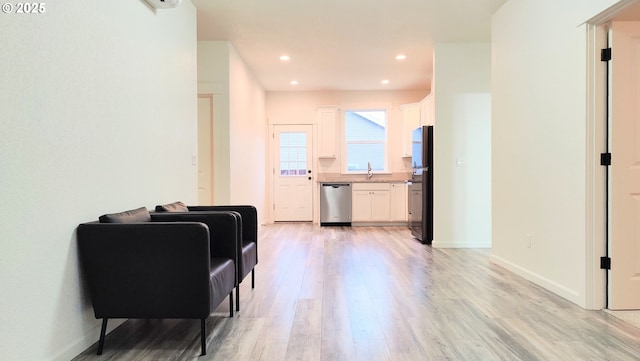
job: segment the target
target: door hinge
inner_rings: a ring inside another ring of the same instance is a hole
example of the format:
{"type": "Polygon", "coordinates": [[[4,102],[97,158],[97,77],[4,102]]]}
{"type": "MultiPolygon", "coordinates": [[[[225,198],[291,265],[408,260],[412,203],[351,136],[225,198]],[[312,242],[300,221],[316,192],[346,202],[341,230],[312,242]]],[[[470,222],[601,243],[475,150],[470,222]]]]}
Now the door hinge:
{"type": "Polygon", "coordinates": [[[606,62],[610,61],[612,58],[612,52],[611,48],[601,49],[601,61],[606,62]]]}
{"type": "Polygon", "coordinates": [[[601,257],[600,260],[600,269],[609,270],[611,269],[611,258],[609,257],[601,257]]]}
{"type": "Polygon", "coordinates": [[[612,157],[611,153],[601,153],[600,160],[600,165],[605,166],[609,166],[611,165],[612,157]]]}

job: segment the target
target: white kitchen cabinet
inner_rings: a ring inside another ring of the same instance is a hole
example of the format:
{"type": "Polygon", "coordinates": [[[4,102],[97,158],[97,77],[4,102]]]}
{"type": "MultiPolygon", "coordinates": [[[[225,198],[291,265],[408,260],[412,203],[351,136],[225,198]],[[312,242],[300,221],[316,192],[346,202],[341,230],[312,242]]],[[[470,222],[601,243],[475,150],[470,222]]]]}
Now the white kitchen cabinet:
{"type": "Polygon", "coordinates": [[[420,125],[434,125],[435,119],[435,111],[433,94],[429,94],[428,96],[424,98],[421,102],[420,125]]]}
{"type": "Polygon", "coordinates": [[[406,183],[390,183],[390,221],[397,222],[402,222],[407,221],[407,188],[406,183]]]}
{"type": "Polygon", "coordinates": [[[396,188],[396,183],[354,183],[352,197],[352,222],[381,222],[406,221],[406,216],[400,216],[400,213],[406,214],[406,195],[399,196],[402,189],[400,182],[396,188]],[[403,210],[395,209],[398,207],[404,207],[403,210]],[[395,200],[391,200],[395,195],[395,200]]]}
{"type": "Polygon", "coordinates": [[[352,194],[352,222],[366,222],[372,220],[372,191],[358,191],[354,190],[352,194]]]}
{"type": "Polygon", "coordinates": [[[336,158],[339,150],[338,146],[339,142],[338,121],[339,108],[334,106],[330,107],[320,107],[316,108],[316,115],[318,126],[318,130],[319,134],[318,139],[319,143],[318,148],[318,158],[336,158]]]}
{"type": "Polygon", "coordinates": [[[371,221],[378,221],[382,222],[390,220],[390,191],[372,191],[371,196],[371,221]]]}
{"type": "Polygon", "coordinates": [[[401,105],[400,108],[402,111],[403,116],[402,149],[402,157],[412,157],[412,131],[421,126],[421,103],[414,103],[410,104],[401,105]]]}

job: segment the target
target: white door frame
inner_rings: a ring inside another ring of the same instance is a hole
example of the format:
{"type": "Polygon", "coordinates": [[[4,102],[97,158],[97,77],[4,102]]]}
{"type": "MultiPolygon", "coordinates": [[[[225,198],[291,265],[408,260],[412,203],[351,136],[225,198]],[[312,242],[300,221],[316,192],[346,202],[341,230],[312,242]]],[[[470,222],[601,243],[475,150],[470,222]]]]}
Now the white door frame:
{"type": "Polygon", "coordinates": [[[585,309],[599,309],[606,308],[606,271],[600,269],[600,258],[606,254],[605,237],[606,208],[605,201],[605,175],[607,171],[606,167],[600,166],[600,154],[606,150],[605,131],[605,116],[608,108],[605,101],[606,97],[606,65],[600,61],[600,50],[606,47],[608,34],[607,25],[613,18],[637,0],[621,0],[620,2],[587,21],[587,90],[586,159],[586,202],[585,277],[585,309]]]}

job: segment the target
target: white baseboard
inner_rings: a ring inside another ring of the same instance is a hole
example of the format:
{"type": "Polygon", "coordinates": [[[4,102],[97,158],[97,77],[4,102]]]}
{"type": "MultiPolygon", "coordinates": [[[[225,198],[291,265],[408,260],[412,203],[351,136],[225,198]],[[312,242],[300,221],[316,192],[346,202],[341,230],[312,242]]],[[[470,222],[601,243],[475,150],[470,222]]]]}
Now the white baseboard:
{"type": "Polygon", "coordinates": [[[492,247],[491,242],[481,242],[477,243],[471,242],[440,242],[435,240],[431,243],[433,248],[465,248],[484,249],[488,249],[492,247]]]}
{"type": "Polygon", "coordinates": [[[584,297],[581,297],[580,293],[531,271],[495,255],[490,255],[490,261],[546,289],[584,308],[584,297]]]}
{"type": "Polygon", "coordinates": [[[351,223],[352,227],[408,227],[408,226],[407,222],[403,221],[399,221],[395,222],[353,222],[351,223]]]}
{"type": "MultiPolygon", "coordinates": [[[[102,320],[98,324],[90,330],[82,337],[57,355],[50,359],[50,361],[67,361],[76,357],[94,344],[99,340],[101,326],[102,320]]],[[[109,319],[106,334],[108,334],[125,322],[127,319],[109,319]]]]}

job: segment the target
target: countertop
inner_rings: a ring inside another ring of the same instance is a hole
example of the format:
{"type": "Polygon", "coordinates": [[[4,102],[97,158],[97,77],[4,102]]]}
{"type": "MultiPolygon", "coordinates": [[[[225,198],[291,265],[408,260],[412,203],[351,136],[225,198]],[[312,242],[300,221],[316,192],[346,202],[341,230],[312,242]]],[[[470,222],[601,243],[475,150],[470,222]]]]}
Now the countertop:
{"type": "Polygon", "coordinates": [[[316,181],[319,183],[392,183],[405,182],[410,178],[410,174],[406,173],[380,174],[375,174],[369,179],[366,174],[349,175],[345,175],[337,173],[324,173],[322,174],[318,174],[316,181]]]}

